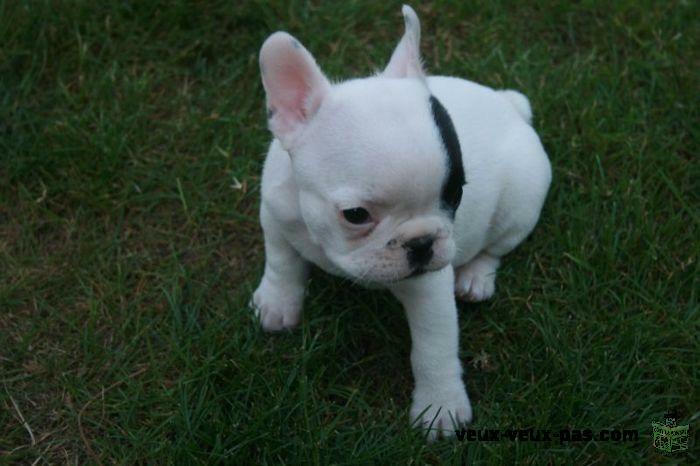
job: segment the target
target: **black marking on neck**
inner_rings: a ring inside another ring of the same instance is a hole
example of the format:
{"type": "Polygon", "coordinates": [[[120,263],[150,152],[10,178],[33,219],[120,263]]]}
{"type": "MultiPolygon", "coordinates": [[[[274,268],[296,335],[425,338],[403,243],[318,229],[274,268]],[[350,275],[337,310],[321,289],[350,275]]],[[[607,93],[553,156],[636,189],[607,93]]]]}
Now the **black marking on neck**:
{"type": "Polygon", "coordinates": [[[442,188],[441,200],[443,209],[447,210],[453,219],[457,209],[461,201],[463,185],[466,183],[461,150],[459,141],[451,119],[447,111],[435,96],[430,95],[430,100],[434,121],[440,133],[443,145],[448,157],[448,173],[442,188]]]}

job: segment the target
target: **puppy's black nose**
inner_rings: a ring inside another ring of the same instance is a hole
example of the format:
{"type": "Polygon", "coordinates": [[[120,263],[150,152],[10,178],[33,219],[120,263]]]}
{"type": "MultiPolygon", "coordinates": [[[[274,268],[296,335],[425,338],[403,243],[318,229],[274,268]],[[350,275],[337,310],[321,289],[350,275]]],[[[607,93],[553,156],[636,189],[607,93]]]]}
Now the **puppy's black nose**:
{"type": "Polygon", "coordinates": [[[403,246],[407,251],[407,258],[411,267],[419,267],[428,263],[431,259],[433,255],[432,246],[434,242],[434,237],[430,235],[426,235],[424,236],[418,237],[405,242],[403,246]]]}

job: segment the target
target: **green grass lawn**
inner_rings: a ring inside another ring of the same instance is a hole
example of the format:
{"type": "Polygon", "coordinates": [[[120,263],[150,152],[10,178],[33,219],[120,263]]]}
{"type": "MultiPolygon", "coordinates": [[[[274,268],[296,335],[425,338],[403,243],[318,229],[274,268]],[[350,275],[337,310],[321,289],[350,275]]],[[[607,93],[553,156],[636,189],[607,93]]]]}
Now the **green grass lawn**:
{"type": "MultiPolygon", "coordinates": [[[[291,334],[264,335],[245,305],[263,270],[262,236],[257,217],[261,165],[269,138],[256,56],[265,36],[281,28],[299,37],[332,79],[367,75],[383,67],[403,30],[399,2],[70,2],[9,0],[0,5],[0,463],[280,463],[435,464],[442,463],[631,463],[668,461],[651,445],[651,422],[675,407],[696,445],[700,426],[700,306],[699,302],[700,150],[700,3],[692,1],[546,2],[524,1],[442,1],[413,3],[423,23],[423,56],[429,73],[459,75],[493,87],[518,88],[532,100],[536,127],[552,160],[554,181],[539,225],[530,239],[505,259],[494,300],[479,305],[460,305],[461,355],[476,417],[473,428],[639,429],[638,442],[426,442],[407,423],[412,383],[408,329],[400,305],[386,292],[364,290],[320,273],[313,273],[302,326],[291,334]]],[[[669,460],[698,462],[698,451],[692,451],[669,460]]]]}

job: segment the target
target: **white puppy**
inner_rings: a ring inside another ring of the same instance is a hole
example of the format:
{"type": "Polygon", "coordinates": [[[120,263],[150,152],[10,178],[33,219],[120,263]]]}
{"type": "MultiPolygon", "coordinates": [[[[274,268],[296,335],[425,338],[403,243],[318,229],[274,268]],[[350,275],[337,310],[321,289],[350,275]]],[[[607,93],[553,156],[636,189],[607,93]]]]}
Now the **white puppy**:
{"type": "Polygon", "coordinates": [[[527,98],[514,90],[497,91],[460,78],[424,75],[419,54],[420,24],[414,10],[404,5],[405,33],[382,74],[331,84],[310,54],[293,36],[283,32],[273,33],[259,51],[262,80],[266,92],[269,129],[275,134],[264,165],[260,217],[264,232],[266,259],[264,275],[251,301],[265,331],[290,329],[299,324],[310,262],[326,271],[369,286],[388,288],[404,305],[412,336],[411,360],[415,382],[410,418],[429,431],[431,437],[454,434],[454,426],[471,420],[472,411],[462,378],[462,369],[458,355],[458,326],[455,296],[472,302],[487,299],[494,293],[495,274],[501,257],[521,242],[536,225],[551,179],[550,162],[531,124],[531,110],[527,98]]]}

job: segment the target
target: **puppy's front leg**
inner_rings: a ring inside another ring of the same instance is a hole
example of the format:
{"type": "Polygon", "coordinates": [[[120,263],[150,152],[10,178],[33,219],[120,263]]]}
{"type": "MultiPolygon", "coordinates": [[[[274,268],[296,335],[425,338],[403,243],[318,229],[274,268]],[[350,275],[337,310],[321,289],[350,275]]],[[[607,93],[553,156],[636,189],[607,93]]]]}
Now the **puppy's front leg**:
{"type": "Polygon", "coordinates": [[[296,327],[300,323],[305,288],[308,277],[309,265],[287,241],[281,233],[280,227],[262,206],[261,211],[261,223],[263,227],[265,244],[265,269],[263,277],[253,296],[251,304],[262,325],[263,329],[267,331],[277,331],[296,327]]]}
{"type": "Polygon", "coordinates": [[[391,290],[404,306],[409,323],[412,340],[411,360],[415,382],[411,412],[411,420],[416,421],[421,428],[430,429],[429,438],[434,439],[441,434],[445,436],[454,435],[454,426],[471,421],[472,411],[462,378],[462,369],[458,355],[459,331],[456,304],[454,298],[454,271],[450,265],[441,270],[399,282],[391,286],[391,290]]]}

